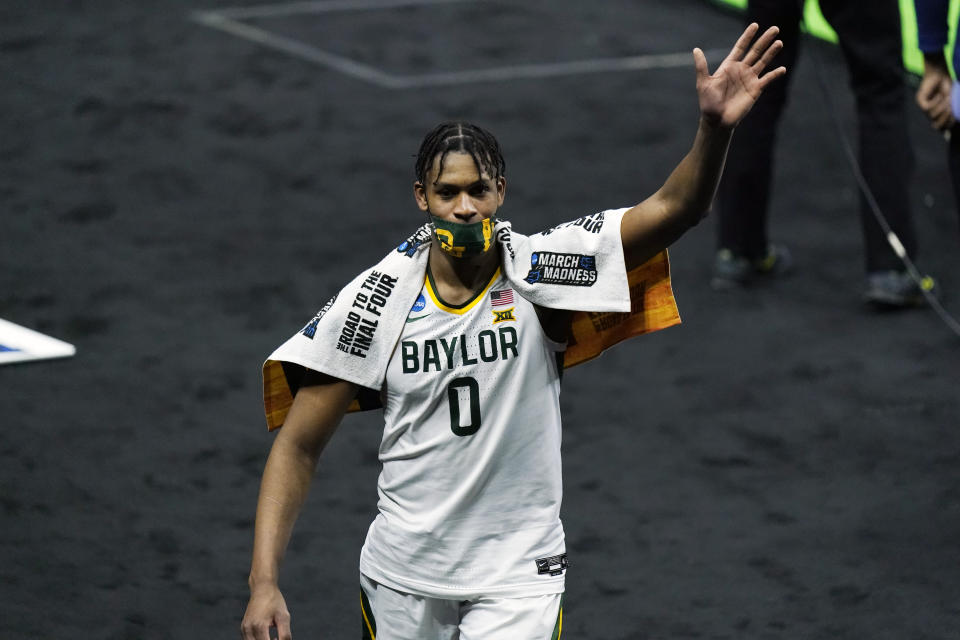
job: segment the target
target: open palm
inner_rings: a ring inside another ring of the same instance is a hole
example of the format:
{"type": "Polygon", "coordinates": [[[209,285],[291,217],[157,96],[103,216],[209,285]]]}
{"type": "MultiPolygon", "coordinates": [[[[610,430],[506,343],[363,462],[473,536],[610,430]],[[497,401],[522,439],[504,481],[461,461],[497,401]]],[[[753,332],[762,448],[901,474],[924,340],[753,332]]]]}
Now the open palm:
{"type": "Polygon", "coordinates": [[[744,118],[766,87],[772,82],[786,73],[786,68],[781,66],[765,73],[763,72],[783,46],[781,41],[776,39],[779,29],[772,26],[753,42],[760,27],[754,23],[747,27],[730,52],[713,74],[709,73],[707,62],[703,51],[697,47],[693,52],[697,78],[696,84],[701,114],[709,123],[724,127],[734,127],[744,118]]]}

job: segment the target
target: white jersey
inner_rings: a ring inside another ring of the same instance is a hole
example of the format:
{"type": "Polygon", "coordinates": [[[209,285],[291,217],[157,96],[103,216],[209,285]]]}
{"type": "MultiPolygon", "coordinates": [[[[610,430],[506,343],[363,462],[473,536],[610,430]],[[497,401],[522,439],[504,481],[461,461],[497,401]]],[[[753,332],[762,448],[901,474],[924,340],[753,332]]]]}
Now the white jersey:
{"type": "Polygon", "coordinates": [[[460,599],[481,596],[519,597],[563,592],[566,561],[563,531],[559,516],[562,492],[560,451],[561,428],[559,404],[560,370],[557,359],[565,347],[544,335],[534,305],[515,294],[499,270],[483,292],[460,308],[448,306],[437,297],[428,278],[411,312],[388,366],[383,391],[385,426],[378,456],[383,466],[378,482],[379,513],[370,528],[361,555],[361,573],[394,589],[425,596],[460,599]]]}

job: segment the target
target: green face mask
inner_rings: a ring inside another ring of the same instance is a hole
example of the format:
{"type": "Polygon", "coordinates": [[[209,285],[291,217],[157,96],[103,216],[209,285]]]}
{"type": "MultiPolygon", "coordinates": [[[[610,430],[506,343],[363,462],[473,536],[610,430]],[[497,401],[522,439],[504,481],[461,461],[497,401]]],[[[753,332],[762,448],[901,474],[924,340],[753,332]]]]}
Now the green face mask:
{"type": "Polygon", "coordinates": [[[431,220],[435,228],[435,234],[442,250],[456,257],[479,255],[489,250],[492,245],[495,218],[490,218],[475,223],[463,224],[446,221],[430,214],[431,220]]]}

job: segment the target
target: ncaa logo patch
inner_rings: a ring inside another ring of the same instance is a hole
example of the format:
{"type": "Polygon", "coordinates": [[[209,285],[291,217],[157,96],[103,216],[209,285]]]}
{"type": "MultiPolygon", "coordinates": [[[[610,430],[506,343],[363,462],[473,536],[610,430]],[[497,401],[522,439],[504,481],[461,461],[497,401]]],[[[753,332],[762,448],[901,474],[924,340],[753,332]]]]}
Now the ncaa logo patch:
{"type": "Polygon", "coordinates": [[[426,305],[426,300],[423,294],[421,293],[416,300],[411,309],[411,312],[418,312],[424,309],[426,305]]]}

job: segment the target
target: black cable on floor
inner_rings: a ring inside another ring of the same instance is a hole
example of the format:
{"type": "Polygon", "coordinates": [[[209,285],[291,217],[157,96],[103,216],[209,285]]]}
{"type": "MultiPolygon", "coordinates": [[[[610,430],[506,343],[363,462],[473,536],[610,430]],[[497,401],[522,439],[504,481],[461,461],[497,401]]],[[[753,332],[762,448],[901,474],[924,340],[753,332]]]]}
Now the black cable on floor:
{"type": "Polygon", "coordinates": [[[843,127],[839,112],[830,92],[822,62],[815,47],[808,47],[814,62],[815,73],[831,117],[837,130],[839,140],[861,191],[866,199],[871,211],[884,233],[889,244],[904,266],[911,279],[915,282],[929,305],[956,335],[960,337],[960,324],[944,307],[932,292],[933,280],[928,276],[921,275],[898,238],[891,228],[863,175],[859,162],[843,127]]]}

